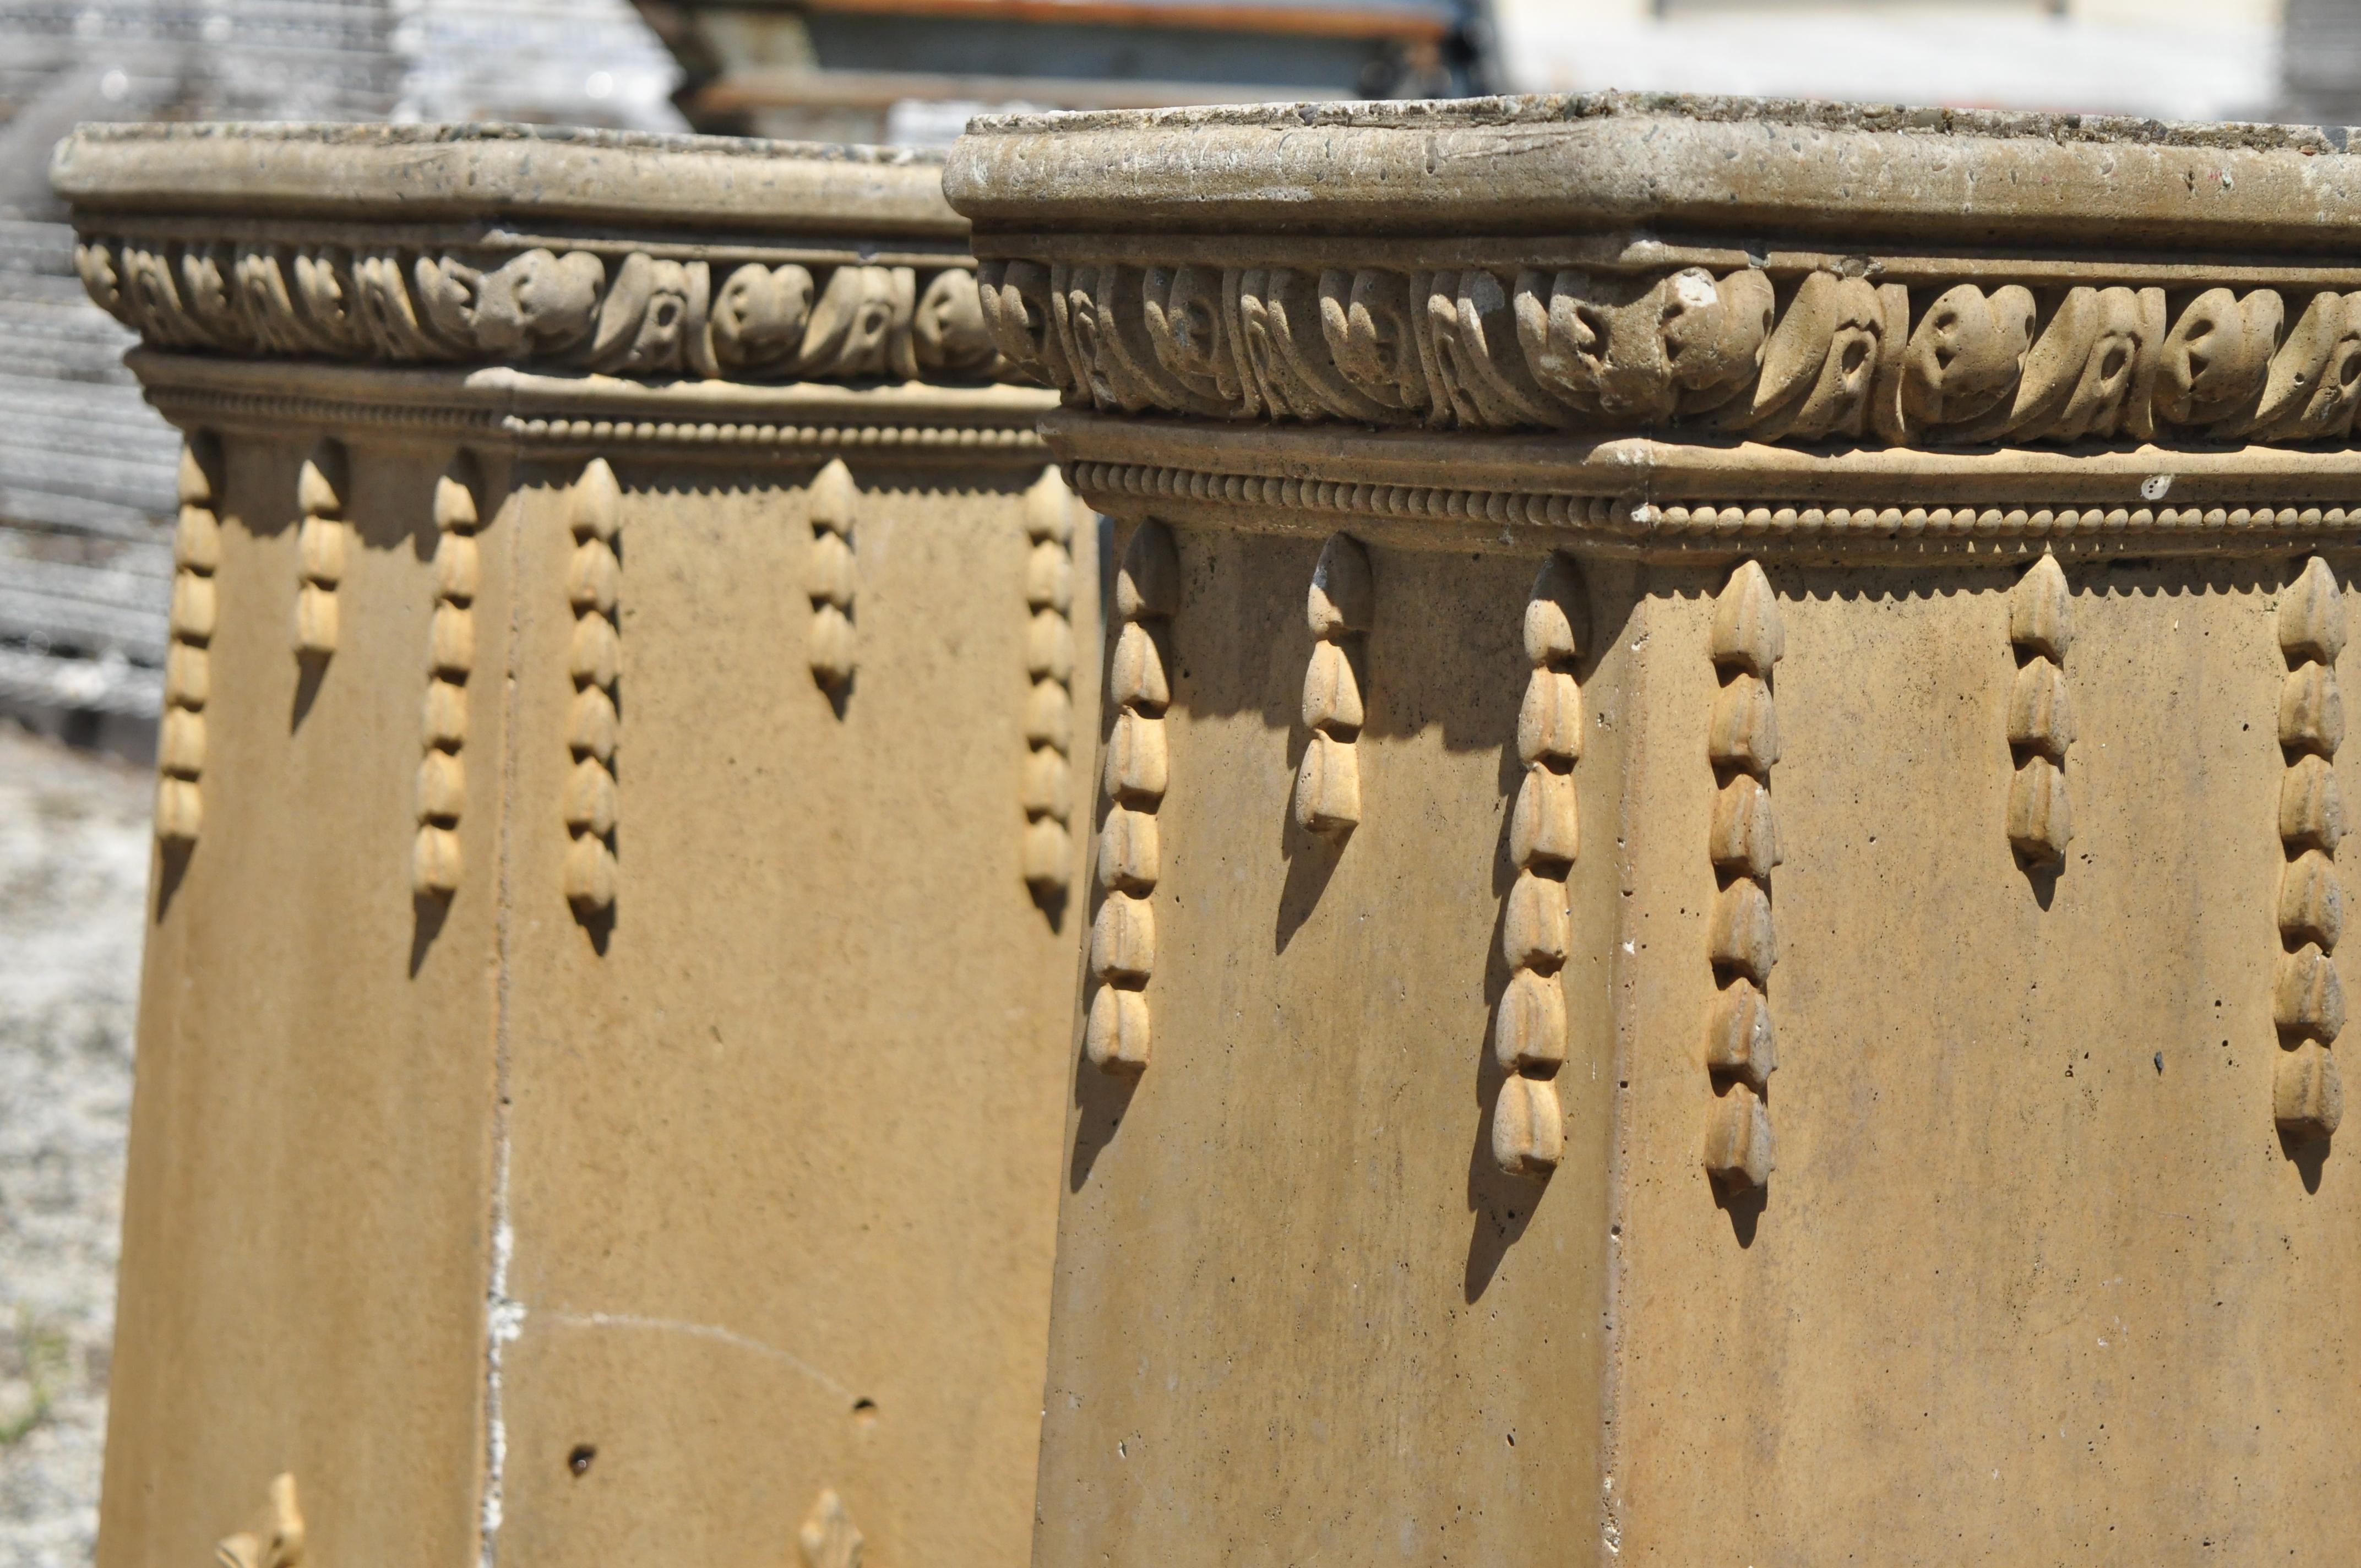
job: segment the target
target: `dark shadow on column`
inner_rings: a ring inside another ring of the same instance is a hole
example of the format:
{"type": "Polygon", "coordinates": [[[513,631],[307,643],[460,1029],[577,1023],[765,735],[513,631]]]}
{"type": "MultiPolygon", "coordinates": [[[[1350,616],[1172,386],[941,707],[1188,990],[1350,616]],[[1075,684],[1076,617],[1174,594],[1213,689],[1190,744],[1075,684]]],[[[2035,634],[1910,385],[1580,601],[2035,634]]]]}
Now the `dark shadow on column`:
{"type": "Polygon", "coordinates": [[[1333,839],[1303,830],[1293,819],[1292,791],[1282,815],[1280,852],[1288,867],[1276,915],[1274,936],[1274,953],[1284,954],[1295,935],[1311,917],[1340,862],[1349,833],[1333,839]]]}
{"type": "MultiPolygon", "coordinates": [[[[1471,1305],[1483,1297],[1509,1252],[1524,1234],[1547,1189],[1549,1178],[1513,1177],[1500,1169],[1491,1156],[1491,1129],[1499,1091],[1507,1075],[1493,1058],[1488,1030],[1477,1079],[1477,1091],[1483,1108],[1469,1160],[1466,1191],[1473,1220],[1463,1282],[1465,1300],[1471,1305]]],[[[1493,998],[1495,1014],[1503,979],[1493,998]]]]}
{"type": "MultiPolygon", "coordinates": [[[[1294,819],[1295,793],[1302,762],[1312,744],[1312,731],[1302,721],[1300,713],[1290,727],[1288,797],[1282,812],[1280,852],[1288,866],[1276,918],[1274,953],[1284,954],[1295,935],[1312,915],[1352,839],[1354,829],[1347,826],[1331,836],[1309,832],[1294,819]]],[[[1375,717],[1367,637],[1356,635],[1339,644],[1370,717],[1375,717]]],[[[1371,726],[1366,724],[1356,730],[1330,732],[1342,743],[1354,747],[1371,726]]],[[[1308,671],[1318,643],[1306,641],[1303,664],[1308,671]]]]}
{"type": "Polygon", "coordinates": [[[313,707],[329,666],[330,656],[326,654],[305,652],[298,653],[299,677],[293,698],[290,719],[290,735],[298,732],[313,707]]]}
{"type": "Polygon", "coordinates": [[[2295,1166],[2307,1193],[2318,1193],[2323,1173],[2324,1161],[2331,1150],[2332,1139],[2328,1137],[2312,1137],[2300,1142],[2282,1130],[2279,1135],[2284,1157],[2295,1166]]]}
{"type": "Polygon", "coordinates": [[[194,844],[174,841],[160,842],[154,921],[160,926],[185,876],[194,850],[194,844]]]}
{"type": "Polygon", "coordinates": [[[1715,1203],[1728,1217],[1735,1239],[1741,1248],[1751,1247],[1755,1238],[1759,1223],[1768,1205],[1770,1189],[1768,1185],[1733,1193],[1714,1183],[1715,1203]]]}
{"type": "Polygon", "coordinates": [[[577,906],[575,916],[590,941],[595,952],[602,958],[608,955],[616,921],[615,908],[610,905],[605,908],[586,913],[577,906]]]}
{"type": "Polygon", "coordinates": [[[1481,1038],[1475,1043],[1477,1071],[1474,1083],[1480,1113],[1469,1157],[1465,1191],[1472,1224],[1463,1280],[1464,1300],[1473,1305],[1488,1288],[1510,1248],[1522,1237],[1547,1189],[1549,1177],[1515,1176],[1501,1170],[1492,1156],[1492,1129],[1499,1092],[1508,1074],[1496,1058],[1493,1043],[1501,1003],[1510,979],[1502,951],[1509,894],[1517,877],[1508,849],[1511,806],[1524,772],[1513,738],[1501,749],[1499,786],[1504,805],[1491,860],[1495,916],[1484,947],[1486,1023],[1481,1038]]]}
{"type": "Polygon", "coordinates": [[[1140,1074],[1107,1072],[1093,1064],[1083,1050],[1076,1048],[1073,1102],[1078,1110],[1070,1170],[1070,1190],[1080,1192],[1086,1183],[1100,1155],[1114,1141],[1140,1081],[1140,1074]]]}
{"type": "Polygon", "coordinates": [[[448,916],[449,900],[447,896],[431,894],[413,894],[413,932],[408,971],[410,978],[414,979],[419,975],[432,945],[440,932],[448,916]]]}

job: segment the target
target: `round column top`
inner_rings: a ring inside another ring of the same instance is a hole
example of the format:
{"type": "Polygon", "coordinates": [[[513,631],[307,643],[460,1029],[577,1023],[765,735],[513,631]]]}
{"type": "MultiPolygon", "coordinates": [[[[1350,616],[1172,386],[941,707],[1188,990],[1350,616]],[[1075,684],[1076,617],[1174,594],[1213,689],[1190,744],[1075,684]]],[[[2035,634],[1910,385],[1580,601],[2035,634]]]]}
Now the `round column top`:
{"type": "Polygon", "coordinates": [[[126,124],[84,126],[59,144],[51,164],[52,184],[84,220],[102,214],[203,214],[409,223],[513,221],[897,240],[963,242],[968,226],[942,200],[939,156],[918,150],[505,125],[126,124]]]}
{"type": "Polygon", "coordinates": [[[2345,127],[2166,124],[2151,120],[1659,94],[1599,93],[1404,103],[1314,104],[986,117],[973,122],[944,171],[950,203],[984,230],[1540,236],[1628,229],[2078,246],[2230,247],[2323,252],[2348,248],[2361,222],[2361,158],[2347,153],[2345,127]]]}

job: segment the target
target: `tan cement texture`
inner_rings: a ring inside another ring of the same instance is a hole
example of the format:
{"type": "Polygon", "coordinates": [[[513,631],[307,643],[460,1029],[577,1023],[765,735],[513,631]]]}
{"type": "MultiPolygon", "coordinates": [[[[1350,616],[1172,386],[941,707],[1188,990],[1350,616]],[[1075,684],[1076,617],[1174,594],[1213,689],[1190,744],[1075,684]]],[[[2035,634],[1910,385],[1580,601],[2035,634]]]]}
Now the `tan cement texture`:
{"type": "MultiPolygon", "coordinates": [[[[1311,644],[1302,607],[1320,545],[1188,532],[1180,537],[1183,605],[1171,628],[1170,785],[1157,813],[1164,871],[1150,897],[1158,917],[1154,1058],[1135,1081],[1104,1080],[1076,1113],[1061,1239],[1035,1561],[1202,1563],[1324,1558],[1502,1560],[1587,1530],[1598,1460],[1607,1188],[1602,1166],[1575,1165],[1540,1194],[1493,1168],[1484,1117],[1497,1082],[1484,1042],[1498,990],[1507,738],[1525,666],[1517,643],[1531,559],[1375,552],[1377,619],[1367,636],[1362,822],[1339,850],[1294,826],[1289,798],[1307,738],[1295,712],[1311,644]],[[1461,609],[1481,598],[1503,607],[1488,619],[1461,609]]],[[[1602,1001],[1616,904],[1610,883],[1588,878],[1581,906],[1589,1031],[1601,1067],[1612,1043],[1602,1001]]],[[[1577,1056],[1572,1141],[1600,1146],[1611,1104],[1577,1056]]],[[[1592,823],[1613,820],[1615,773],[1609,764],[1580,775],[1592,823]]]]}
{"type": "MultiPolygon", "coordinates": [[[[597,1552],[759,1559],[790,1544],[823,1486],[840,1493],[877,1561],[1021,1560],[1026,1550],[1057,1177],[1057,1109],[1066,1099],[1077,914],[1046,917],[1023,882],[1024,535],[1021,501],[991,480],[861,467],[859,667],[840,718],[803,663],[800,567],[810,533],[798,491],[752,490],[695,466],[631,470],[625,520],[617,914],[605,954],[564,902],[565,830],[544,812],[510,840],[509,1222],[517,1237],[504,1293],[522,1305],[521,1334],[502,1354],[509,1456],[501,1552],[555,1563],[597,1552]],[[583,1443],[598,1454],[578,1477],[566,1460],[583,1443]]],[[[514,756],[517,798],[555,800],[573,764],[563,741],[571,683],[518,682],[517,723],[546,741],[514,756]]],[[[529,483],[518,504],[521,573],[555,581],[566,565],[562,492],[529,483]]],[[[518,667],[562,673],[573,617],[559,598],[522,609],[514,634],[518,667]]],[[[1078,616],[1094,605],[1084,529],[1078,616]]]]}
{"type": "MultiPolygon", "coordinates": [[[[459,890],[445,901],[412,894],[413,794],[434,593],[433,453],[356,446],[351,565],[338,590],[342,640],[309,690],[291,647],[300,444],[232,442],[200,841],[162,852],[151,937],[104,1547],[108,1562],[201,1553],[255,1512],[273,1475],[296,1474],[311,1552],[365,1562],[434,1530],[455,1558],[476,1551],[488,1488],[498,1483],[497,1549],[511,1562],[693,1544],[709,1556],[779,1555],[831,1488],[878,1555],[1018,1561],[1025,1552],[1075,958],[1072,913],[1040,905],[1024,881],[1027,498],[1004,474],[862,466],[858,671],[841,712],[806,666],[808,467],[758,485],[695,465],[620,466],[616,895],[609,918],[579,918],[566,890],[569,634],[567,465],[488,466],[487,492],[519,484],[481,532],[459,890]]],[[[1075,535],[1079,619],[1094,602],[1088,526],[1075,535]]]]}
{"type": "Polygon", "coordinates": [[[1034,1568],[1404,1561],[1960,1565],[2338,1560],[2356,1503],[2356,1187],[2337,1065],[2349,980],[2342,696],[2361,514],[2351,476],[2361,344],[2331,236],[2350,221],[2341,133],[1605,97],[1053,116],[981,122],[950,155],[945,186],[975,231],[994,344],[1064,393],[1045,430],[1082,499],[1117,518],[1119,640],[1109,679],[1084,1058],[1106,1067],[1070,1123],[1034,1568]]]}
{"type": "Polygon", "coordinates": [[[1363,669],[1362,820],[1337,852],[1292,827],[1288,806],[1306,734],[1291,707],[1311,643],[1299,618],[1317,545],[1193,529],[1178,535],[1186,598],[1170,628],[1170,785],[1159,805],[1153,1060],[1081,1106],[1062,1225],[1038,1563],[1573,1553],[1581,1561],[1822,1561],[1825,1541],[1869,1541],[1896,1563],[2175,1559],[2211,1541],[2262,1558],[2330,1552],[2356,1479],[2345,1455],[2356,1189],[2338,1146],[2284,1140],[2272,1122],[2283,683],[2276,610],[2291,565],[2097,566],[2074,574],[2072,840],[2062,870],[2026,867],[2008,842],[2011,571],[1779,573],[1776,934],[1776,1172],[1760,1193],[1720,1191],[1700,1159],[1717,1095],[1704,1058],[1714,997],[1710,612],[1726,571],[1593,566],[1594,652],[1583,662],[1582,850],[1570,875],[1564,1163],[1538,1186],[1493,1168],[1491,1031],[1510,973],[1500,955],[1530,552],[1372,551],[1378,609],[1363,669]]]}
{"type": "MultiPolygon", "coordinates": [[[[303,1477],[315,1552],[402,1539],[454,1560],[470,1552],[482,1461],[483,1300],[493,1174],[500,913],[489,881],[450,908],[434,944],[421,945],[407,878],[431,576],[433,466],[364,450],[354,466],[356,547],[340,593],[343,647],[313,681],[292,652],[296,482],[306,444],[232,444],[224,482],[218,598],[226,609],[209,647],[214,696],[204,708],[206,822],[194,850],[159,850],[146,955],[100,1557],[112,1563],[202,1556],[259,1508],[274,1475],[303,1477]],[[325,1495],[330,1474],[361,1477],[341,1503],[325,1495]]],[[[510,746],[503,705],[485,699],[470,714],[469,746],[489,760],[510,746]]],[[[467,831],[481,865],[497,863],[499,796],[489,788],[467,831]]],[[[484,562],[487,602],[510,598],[508,563],[492,551],[484,562]]]]}
{"type": "Polygon", "coordinates": [[[1097,535],[1029,428],[1052,400],[1006,377],[979,323],[972,269],[928,164],[889,153],[552,132],[214,127],[75,138],[58,166],[85,226],[85,280],[145,337],[134,365],[155,402],[189,433],[100,1561],[109,1568],[217,1557],[233,1567],[697,1559],[820,1567],[1026,1561],[1082,915],[1082,811],[1096,693],[1097,535]]]}
{"type": "MultiPolygon", "coordinates": [[[[2279,880],[2278,703],[2287,674],[2274,625],[2289,568],[2277,563],[2161,569],[2130,564],[2074,574],[2074,839],[2055,877],[2020,869],[1996,825],[2008,809],[2006,576],[1804,573],[1783,584],[1789,651],[1778,672],[1779,966],[1771,988],[1783,1050],[1772,1096],[1779,1163],[1760,1208],[1714,1204],[1694,1149],[1704,1019],[1697,959],[1712,872],[1686,850],[1704,833],[1711,784],[1686,762],[1679,718],[1633,782],[1650,828],[1631,838],[1624,970],[1636,1018],[1624,1111],[1617,1495],[1625,1560],[1817,1556],[1829,1541],[1879,1541],[1894,1562],[2172,1561],[2213,1551],[2257,1560],[2331,1556],[2357,1480],[2347,1460],[2356,1205],[2349,1152],[2334,1144],[2290,1150],[2272,1126],[2274,906],[2279,880]]],[[[1694,718],[1710,698],[1699,595],[1673,591],[1645,609],[1650,711],[1694,718]]]]}

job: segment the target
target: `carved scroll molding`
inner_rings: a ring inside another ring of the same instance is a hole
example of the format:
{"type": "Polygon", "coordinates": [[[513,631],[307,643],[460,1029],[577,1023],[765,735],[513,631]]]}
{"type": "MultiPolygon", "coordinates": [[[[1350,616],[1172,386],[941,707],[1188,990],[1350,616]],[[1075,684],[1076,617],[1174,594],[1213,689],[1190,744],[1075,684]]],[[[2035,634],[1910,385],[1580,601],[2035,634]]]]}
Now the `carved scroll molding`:
{"type": "Polygon", "coordinates": [[[1770,271],[1752,267],[1599,270],[1510,265],[1424,270],[1349,266],[1001,259],[981,265],[981,318],[1000,353],[1079,405],[1115,412],[1506,430],[1623,431],[1671,426],[1769,442],[1927,445],[2171,440],[2307,443],[2348,441],[2361,394],[2361,292],[2273,288],[2132,286],[2092,266],[2068,276],[2032,268],[2026,281],[1883,281],[1831,269],[1770,271]]]}
{"type": "Polygon", "coordinates": [[[159,729],[159,779],[155,807],[155,833],[167,845],[189,846],[196,843],[203,823],[202,777],[206,759],[205,708],[210,698],[210,646],[218,619],[216,576],[221,560],[221,529],[215,508],[222,469],[221,444],[209,432],[193,432],[182,446],[178,477],[179,510],[174,539],[174,573],[165,674],[165,707],[159,729]]]}
{"type": "Polygon", "coordinates": [[[1776,956],[1771,898],[1771,872],[1782,861],[1771,806],[1771,773],[1781,752],[1770,681],[1784,649],[1784,625],[1775,596],[1761,564],[1750,560],[1739,565],[1713,606],[1709,653],[1721,684],[1711,712],[1708,750],[1717,780],[1709,851],[1719,885],[1710,917],[1709,949],[1718,992],[1710,1014],[1706,1059],[1716,1097],[1708,1127],[1705,1165],[1725,1192],[1745,1192],[1764,1186],[1775,1167],[1766,1098],[1769,1075],[1775,1068],[1775,1036],[1767,991],[1776,956]]]}
{"type": "Polygon", "coordinates": [[[1108,804],[1099,836],[1097,877],[1100,902],[1090,937],[1090,970],[1097,984],[1088,1014],[1084,1051],[1089,1060],[1104,1071],[1134,1075],[1145,1069],[1150,1056],[1150,1019],[1146,990],[1155,965],[1156,936],[1151,894],[1161,874],[1157,812],[1167,791],[1169,766],[1164,715],[1171,700],[1164,645],[1180,598],[1180,569],[1173,540],[1163,525],[1150,521],[1135,529],[1116,576],[1115,610],[1119,629],[1110,665],[1108,700],[1115,717],[1105,750],[1103,786],[1108,804]]]}
{"type": "Polygon", "coordinates": [[[2007,800],[2007,835],[2016,855],[2028,866],[2061,866],[2072,834],[2070,796],[2064,770],[2074,730],[2063,665],[2071,639],[2070,592],[2064,573],[2054,555],[2045,555],[2023,575],[2009,595],[2010,638],[2018,665],[2010,697],[2008,734],[2015,767],[2007,800]]]}
{"type": "MultiPolygon", "coordinates": [[[[2257,554],[2361,536],[2361,505],[2145,506],[1977,505],[1799,505],[1789,501],[1661,503],[1619,495],[1546,488],[1521,489],[1278,476],[1175,465],[1075,458],[1064,466],[1079,495],[1098,510],[1122,515],[1155,506],[1162,515],[1235,519],[1246,512],[1274,531],[1299,532],[1344,521],[1414,539],[1450,531],[1495,538],[1502,526],[1548,529],[1569,536],[1597,553],[1653,556],[1755,554],[1853,560],[1887,557],[1924,564],[1976,565],[2049,552],[2064,556],[2126,554],[2257,554]]],[[[1880,476],[1874,488],[1908,488],[1880,476]]],[[[2126,488],[2139,483],[2136,469],[2125,469],[2126,488]]],[[[1612,483],[1601,475],[1574,483],[1612,483]]]]}
{"type": "Polygon", "coordinates": [[[480,469],[471,455],[462,450],[437,481],[433,503],[437,542],[434,562],[436,598],[431,624],[427,682],[422,720],[423,751],[416,784],[418,827],[413,847],[412,890],[422,897],[448,897],[458,889],[464,867],[457,826],[467,797],[464,748],[468,728],[468,681],[476,661],[474,603],[480,587],[479,549],[476,535],[479,521],[480,469]]]}
{"type": "Polygon", "coordinates": [[[349,459],[342,443],[325,438],[314,446],[299,473],[298,498],[302,515],[298,532],[300,568],[294,641],[298,654],[324,658],[335,653],[341,637],[337,591],[347,565],[352,533],[343,516],[349,482],[349,459]]]}
{"type": "Polygon", "coordinates": [[[573,692],[566,738],[574,763],[565,795],[565,820],[571,840],[564,869],[565,892],[577,916],[587,921],[610,914],[617,899],[615,757],[619,727],[615,693],[620,666],[617,612],[621,568],[617,550],[622,499],[619,480],[604,458],[587,463],[568,496],[568,522],[576,544],[568,565],[565,589],[576,619],[568,650],[573,692]]]}
{"type": "Polygon", "coordinates": [[[807,661],[816,683],[834,696],[848,691],[855,670],[853,613],[857,568],[851,540],[860,493],[848,466],[839,458],[822,467],[807,494],[812,540],[807,569],[807,589],[813,611],[807,640],[807,661]]]}
{"type": "Polygon", "coordinates": [[[785,380],[991,381],[1007,374],[985,333],[975,277],[961,261],[920,268],[765,259],[715,263],[691,250],[421,246],[396,242],[277,243],[205,234],[82,235],[76,264],[91,298],[154,346],[243,356],[416,363],[514,364],[632,377],[785,380]]]}
{"type": "Polygon", "coordinates": [[[271,1482],[266,1502],[249,1528],[222,1539],[215,1546],[216,1568],[300,1568],[304,1559],[305,1528],[299,1506],[295,1480],[291,1474],[280,1474],[271,1482]]]}
{"type": "Polygon", "coordinates": [[[1025,571],[1024,597],[1028,615],[1025,662],[1030,686],[1024,715],[1024,736],[1027,750],[1020,794],[1027,822],[1021,854],[1024,878],[1038,898],[1057,897],[1065,890],[1071,870],[1072,696],[1072,497],[1054,466],[1025,492],[1022,519],[1029,546],[1025,571]]]}
{"type": "Polygon", "coordinates": [[[1564,1113],[1554,1079],[1567,1057],[1568,1024],[1561,972],[1570,955],[1571,926],[1566,881],[1578,850],[1578,821],[1572,773],[1581,753],[1584,707],[1574,668],[1589,637],[1587,594],[1571,558],[1553,554],[1533,585],[1524,613],[1523,647],[1531,670],[1518,712],[1517,750],[1523,770],[1510,822],[1508,849],[1516,872],[1501,920],[1503,957],[1511,973],[1496,1012],[1494,1056],[1504,1075],[1493,1106],[1491,1146],[1494,1161],[1507,1174],[1544,1179],[1564,1157],[1564,1113]]]}
{"type": "Polygon", "coordinates": [[[1307,621],[1315,640],[1301,694],[1301,713],[1310,737],[1292,787],[1293,819],[1306,832],[1337,838],[1346,835],[1361,821],[1361,799],[1356,740],[1365,720],[1364,702],[1353,655],[1357,641],[1367,635],[1374,620],[1374,594],[1370,563],[1365,545],[1341,532],[1329,538],[1317,562],[1307,598],[1307,621]]]}
{"type": "Polygon", "coordinates": [[[2285,857],[2277,903],[2281,946],[2274,979],[2274,1017],[2283,1048],[2276,1062],[2273,1093],[2274,1120],[2290,1145],[2304,1146],[2331,1136],[2341,1121],[2342,1086],[2331,1051],[2344,1025],[2345,1002],[2332,956],[2342,931],[2342,894],[2333,857],[2345,827],[2332,762],[2344,734],[2344,712],[2333,666],[2345,642],[2345,609],[2335,576],[2325,561],[2313,555],[2282,595],[2278,613],[2278,641],[2290,670],[2283,684],[2278,732],[2286,764],[2279,795],[2279,828],[2285,857]]]}

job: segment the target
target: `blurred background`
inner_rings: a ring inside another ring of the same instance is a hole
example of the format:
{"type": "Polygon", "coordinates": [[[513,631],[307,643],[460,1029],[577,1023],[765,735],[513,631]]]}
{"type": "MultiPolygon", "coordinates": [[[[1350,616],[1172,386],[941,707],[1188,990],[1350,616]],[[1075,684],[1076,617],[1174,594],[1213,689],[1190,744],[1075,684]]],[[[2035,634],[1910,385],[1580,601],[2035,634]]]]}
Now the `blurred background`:
{"type": "Polygon", "coordinates": [[[138,956],[148,857],[146,815],[171,569],[169,533],[177,441],[119,365],[130,335],[84,299],[45,169],[57,137],[85,119],[500,120],[813,139],[948,145],[971,115],[999,110],[1635,89],[2116,114],[2170,120],[2272,119],[2341,126],[2361,121],[2361,0],[0,0],[0,1568],[66,1568],[90,1562],[94,1532],[138,956]]]}

